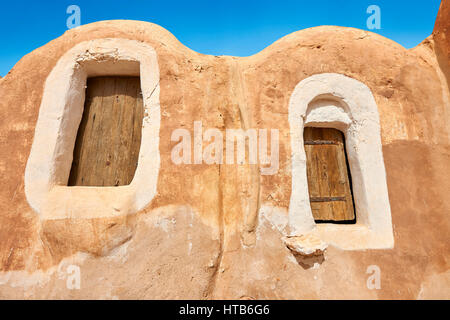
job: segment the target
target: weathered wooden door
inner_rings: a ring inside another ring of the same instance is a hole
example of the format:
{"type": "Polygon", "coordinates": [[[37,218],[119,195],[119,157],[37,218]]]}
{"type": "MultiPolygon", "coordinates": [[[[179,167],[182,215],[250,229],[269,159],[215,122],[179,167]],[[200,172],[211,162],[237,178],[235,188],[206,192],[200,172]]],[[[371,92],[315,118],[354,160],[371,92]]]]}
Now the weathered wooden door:
{"type": "Polygon", "coordinates": [[[349,169],[346,157],[345,140],[342,132],[335,129],[323,128],[310,128],[306,127],[304,131],[304,138],[305,150],[307,158],[307,176],[311,207],[314,218],[317,222],[344,222],[353,223],[356,221],[355,217],[349,169]]]}
{"type": "Polygon", "coordinates": [[[143,104],[139,77],[96,77],[88,79],[86,93],[85,105],[75,144],[73,162],[69,180],[69,186],[118,186],[130,184],[136,171],[141,140],[141,133],[143,117],[143,104]]]}

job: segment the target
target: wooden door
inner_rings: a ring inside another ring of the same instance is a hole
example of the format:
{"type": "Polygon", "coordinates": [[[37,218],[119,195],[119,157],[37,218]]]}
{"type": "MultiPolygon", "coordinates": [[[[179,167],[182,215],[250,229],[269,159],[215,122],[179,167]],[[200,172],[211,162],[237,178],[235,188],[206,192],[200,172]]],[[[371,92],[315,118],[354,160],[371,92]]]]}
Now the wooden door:
{"type": "Polygon", "coordinates": [[[342,132],[335,129],[323,128],[305,128],[304,133],[304,141],[307,160],[307,174],[311,208],[314,218],[318,222],[344,222],[353,223],[356,221],[355,217],[353,199],[351,189],[351,182],[345,148],[345,140],[342,132]]]}
{"type": "Polygon", "coordinates": [[[143,104],[139,77],[97,77],[88,79],[87,84],[85,104],[82,118],[77,135],[74,151],[73,162],[69,180],[69,186],[118,186],[130,184],[134,176],[136,170],[141,141],[141,135],[143,116],[143,104]]]}

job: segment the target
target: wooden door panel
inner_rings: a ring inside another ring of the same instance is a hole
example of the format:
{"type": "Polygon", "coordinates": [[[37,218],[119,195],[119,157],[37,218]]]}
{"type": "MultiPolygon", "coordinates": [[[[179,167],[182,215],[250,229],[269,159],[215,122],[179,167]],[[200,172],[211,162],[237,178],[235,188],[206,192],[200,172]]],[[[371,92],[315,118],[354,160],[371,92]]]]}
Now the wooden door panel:
{"type": "Polygon", "coordinates": [[[347,164],[343,134],[339,130],[324,128],[305,128],[304,137],[307,166],[308,187],[312,212],[316,221],[351,221],[355,220],[353,201],[350,185],[349,172],[347,164]]]}
{"type": "Polygon", "coordinates": [[[143,116],[143,104],[139,77],[98,77],[88,78],[84,111],[78,132],[74,150],[73,162],[69,182],[69,186],[116,186],[127,185],[131,183],[137,166],[141,140],[141,132],[143,116]]]}

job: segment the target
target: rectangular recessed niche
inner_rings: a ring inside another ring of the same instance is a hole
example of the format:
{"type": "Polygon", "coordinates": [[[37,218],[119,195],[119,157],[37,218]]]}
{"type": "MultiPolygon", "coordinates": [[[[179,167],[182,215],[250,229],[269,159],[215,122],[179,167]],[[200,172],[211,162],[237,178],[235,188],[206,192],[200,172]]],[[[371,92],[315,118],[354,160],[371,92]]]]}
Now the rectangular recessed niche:
{"type": "Polygon", "coordinates": [[[331,223],[356,224],[356,219],[350,172],[346,153],[344,136],[342,132],[338,130],[329,128],[320,128],[306,127],[304,130],[304,144],[307,162],[307,175],[311,209],[316,223],[331,223]]]}
{"type": "Polygon", "coordinates": [[[142,125],[144,112],[140,81],[140,77],[108,76],[87,78],[86,96],[82,118],[78,131],[74,149],[72,165],[68,185],[72,186],[90,186],[94,187],[121,186],[129,185],[133,179],[137,166],[141,140],[142,125]]]}

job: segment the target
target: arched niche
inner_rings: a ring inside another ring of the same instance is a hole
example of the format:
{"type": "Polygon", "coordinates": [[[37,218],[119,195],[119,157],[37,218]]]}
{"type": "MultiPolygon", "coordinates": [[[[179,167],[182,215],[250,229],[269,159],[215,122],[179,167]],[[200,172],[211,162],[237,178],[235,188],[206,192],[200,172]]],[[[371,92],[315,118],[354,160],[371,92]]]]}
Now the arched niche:
{"type": "Polygon", "coordinates": [[[156,52],[150,45],[134,40],[109,38],[88,41],[80,43],[64,54],[49,75],[46,81],[32,146],[25,173],[25,193],[30,206],[40,215],[41,219],[84,218],[94,218],[114,216],[137,212],[149,204],[156,192],[160,161],[159,146],[160,112],[159,91],[159,69],[156,52]],[[68,187],[67,183],[72,163],[74,147],[78,128],[82,117],[85,97],[86,81],[88,77],[117,75],[124,76],[140,76],[143,99],[144,115],[142,126],[142,140],[139,152],[138,163],[133,180],[129,185],[117,187],[68,187]]]}
{"type": "Polygon", "coordinates": [[[289,120],[291,141],[292,187],[289,210],[289,227],[291,236],[309,233],[315,234],[324,241],[344,249],[391,248],[394,244],[385,168],[383,160],[378,109],[374,98],[369,88],[361,82],[343,75],[327,73],[314,75],[302,81],[296,86],[289,103],[289,120]],[[316,224],[313,218],[309,200],[303,132],[305,126],[325,127],[338,129],[344,133],[347,147],[347,154],[352,178],[353,192],[357,221],[356,225],[316,224]]]}

